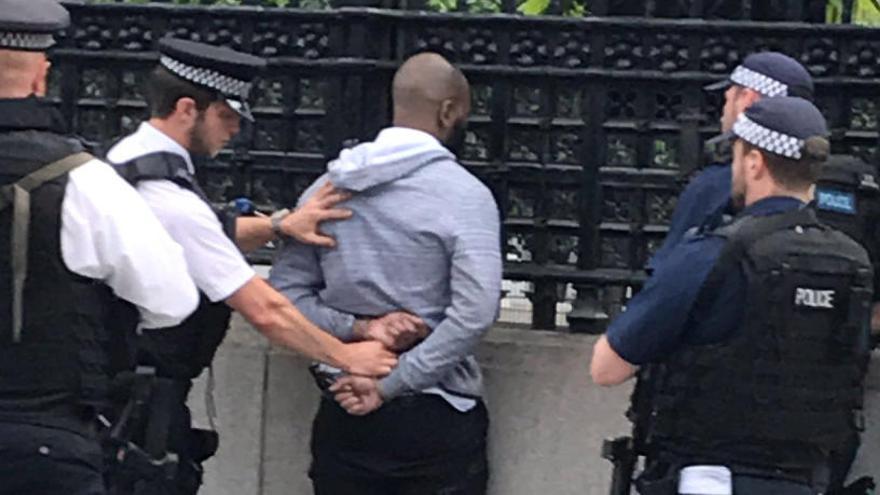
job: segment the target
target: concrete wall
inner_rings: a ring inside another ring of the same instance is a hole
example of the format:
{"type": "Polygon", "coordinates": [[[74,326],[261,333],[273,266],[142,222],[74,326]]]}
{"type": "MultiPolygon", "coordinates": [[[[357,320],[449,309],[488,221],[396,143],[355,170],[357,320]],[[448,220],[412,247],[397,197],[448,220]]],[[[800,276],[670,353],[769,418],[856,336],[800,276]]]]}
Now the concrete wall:
{"type": "MultiPolygon", "coordinates": [[[[492,468],[491,495],[597,495],[607,493],[610,464],[598,457],[602,439],[629,431],[624,415],[629,393],[628,387],[608,390],[592,386],[588,376],[589,356],[595,337],[499,328],[491,331],[478,352],[487,377],[488,401],[492,420],[490,444],[492,468]]],[[[215,368],[216,392],[221,444],[219,455],[208,464],[205,494],[215,495],[311,495],[307,475],[310,424],[319,396],[306,370],[306,361],[289,353],[267,346],[265,340],[239,320],[219,353],[215,368]]],[[[869,428],[856,473],[867,474],[880,460],[880,428],[869,428]]],[[[876,366],[870,378],[869,425],[880,425],[880,373],[876,366]]],[[[202,380],[190,399],[201,424],[205,423],[203,394],[206,380],[202,380]]]]}

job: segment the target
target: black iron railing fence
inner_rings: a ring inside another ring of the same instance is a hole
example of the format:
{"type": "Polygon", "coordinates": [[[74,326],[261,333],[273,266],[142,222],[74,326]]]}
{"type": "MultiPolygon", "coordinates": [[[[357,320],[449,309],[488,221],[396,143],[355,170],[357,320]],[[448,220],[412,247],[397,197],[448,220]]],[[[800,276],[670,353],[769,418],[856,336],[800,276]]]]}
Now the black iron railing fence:
{"type": "MultiPolygon", "coordinates": [[[[129,131],[146,115],[140,82],[156,61],[155,42],[167,34],[225,45],[269,58],[269,68],[255,94],[257,122],[245,128],[231,150],[201,170],[208,193],[219,202],[245,194],[266,208],[291,204],[347,139],[371,139],[389,120],[389,85],[394,69],[406,56],[425,49],[441,52],[463,68],[473,85],[473,110],[463,162],[493,189],[505,218],[506,278],[530,282],[534,327],[553,328],[558,303],[571,283],[579,294],[568,319],[574,331],[598,330],[621,303],[623,288],[640,282],[645,260],[661,241],[679,189],[689,173],[701,163],[702,142],[716,133],[721,96],[703,93],[702,85],[725,76],[749,52],[775,49],[800,59],[817,78],[818,102],[832,125],[834,150],[854,152],[878,164],[880,152],[880,29],[810,23],[814,2],[761,0],[713,1],[640,1],[590,0],[586,17],[532,16],[509,14],[434,13],[390,4],[394,9],[336,5],[327,11],[285,8],[110,4],[71,6],[75,22],[54,54],[52,96],[77,133],[93,142],[106,142],[129,131]],[[797,23],[728,19],[793,19],[797,23]],[[660,18],[686,15],[711,19],[660,18]]],[[[502,0],[502,11],[512,12],[517,5],[511,0],[502,0]]]]}

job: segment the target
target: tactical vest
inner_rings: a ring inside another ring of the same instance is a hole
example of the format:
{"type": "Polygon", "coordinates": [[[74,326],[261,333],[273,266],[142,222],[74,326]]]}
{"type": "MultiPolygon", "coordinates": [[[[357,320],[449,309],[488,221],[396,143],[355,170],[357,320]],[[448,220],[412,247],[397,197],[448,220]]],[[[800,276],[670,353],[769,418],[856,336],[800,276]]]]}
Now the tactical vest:
{"type": "MultiPolygon", "coordinates": [[[[845,233],[861,244],[867,251],[875,268],[880,262],[880,184],[876,170],[854,156],[834,156],[825,164],[816,185],[814,207],[818,217],[822,222],[845,233]]],[[[875,298],[880,296],[880,271],[875,269],[875,298]]]]}
{"type": "MultiPolygon", "coordinates": [[[[211,364],[217,349],[224,339],[230,323],[231,311],[224,302],[213,303],[201,292],[199,306],[193,314],[177,327],[144,331],[138,340],[138,364],[155,367],[159,376],[184,380],[190,380],[199,376],[204,368],[211,364]]],[[[184,158],[176,154],[158,151],[115,166],[121,176],[134,186],[145,180],[169,180],[194,193],[210,206],[210,202],[195,178],[190,172],[184,158]]],[[[227,234],[234,242],[236,214],[212,207],[227,234]]]]}
{"type": "Polygon", "coordinates": [[[872,270],[866,252],[850,238],[819,223],[810,208],[764,217],[744,217],[714,232],[728,241],[698,297],[698,305],[712,300],[726,275],[739,268],[747,280],[748,294],[740,329],[730,340],[718,344],[687,347],[659,366],[648,429],[651,442],[691,463],[810,470],[826,461],[828,452],[839,447],[859,426],[868,349],[872,270]]]}
{"type": "Polygon", "coordinates": [[[121,309],[114,306],[116,300],[107,285],[72,273],[64,263],[61,252],[61,212],[69,171],[91,159],[79,144],[51,132],[22,130],[0,134],[0,188],[2,195],[0,214],[0,420],[38,424],[83,431],[95,409],[104,408],[110,383],[111,347],[124,337],[124,332],[105,328],[111,313],[121,309]]]}

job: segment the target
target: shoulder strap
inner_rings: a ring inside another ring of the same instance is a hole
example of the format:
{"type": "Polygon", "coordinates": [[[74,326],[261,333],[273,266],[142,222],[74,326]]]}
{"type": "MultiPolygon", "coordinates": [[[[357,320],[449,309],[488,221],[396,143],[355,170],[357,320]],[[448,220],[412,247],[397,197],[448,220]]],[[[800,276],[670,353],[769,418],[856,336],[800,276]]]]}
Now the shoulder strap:
{"type": "Polygon", "coordinates": [[[12,204],[13,210],[13,219],[10,251],[11,255],[11,269],[13,280],[12,322],[13,342],[20,342],[21,336],[23,316],[23,293],[27,272],[27,260],[30,219],[30,192],[46,183],[55,179],[94,159],[92,155],[85,152],[78,152],[40,168],[14,183],[0,187],[0,212],[12,204]]]}
{"type": "Polygon", "coordinates": [[[177,154],[168,152],[155,152],[115,165],[115,169],[129,183],[136,186],[139,182],[147,180],[169,180],[180,186],[191,191],[195,194],[214,211],[222,225],[225,234],[234,241],[235,237],[237,214],[233,214],[229,209],[216,208],[199,184],[195,176],[190,173],[188,165],[184,158],[177,154]]]}
{"type": "Polygon", "coordinates": [[[145,180],[169,180],[192,191],[202,199],[209,203],[206,195],[199,185],[195,177],[190,173],[186,162],[184,158],[174,153],[164,152],[156,152],[147,154],[123,163],[115,165],[117,172],[127,181],[133,185],[145,180]]]}

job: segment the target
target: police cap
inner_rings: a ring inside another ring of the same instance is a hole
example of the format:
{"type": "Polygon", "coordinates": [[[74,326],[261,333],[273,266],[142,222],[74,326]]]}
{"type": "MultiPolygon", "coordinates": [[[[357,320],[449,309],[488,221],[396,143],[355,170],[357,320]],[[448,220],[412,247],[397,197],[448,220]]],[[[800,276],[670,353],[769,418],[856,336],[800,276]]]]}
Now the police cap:
{"type": "Polygon", "coordinates": [[[778,52],[760,52],[748,56],[730,75],[727,79],[707,86],[703,89],[711,91],[723,89],[735,84],[751,89],[766,97],[789,96],[797,96],[812,100],[814,91],[813,81],[808,71],[797,60],[778,52]]]}
{"type": "Polygon", "coordinates": [[[70,18],[66,9],[58,2],[54,0],[0,0],[0,49],[6,50],[29,51],[45,51],[55,44],[53,34],[69,26],[70,18]]]}
{"type": "Polygon", "coordinates": [[[164,38],[159,42],[160,64],[171,73],[198,86],[220,93],[232,109],[248,120],[253,121],[253,117],[247,100],[257,73],[265,67],[266,63],[264,59],[223,47],[174,38],[164,38]]]}
{"type": "Polygon", "coordinates": [[[741,139],[762,150],[794,160],[800,160],[804,153],[804,145],[808,139],[818,137],[827,138],[828,132],[826,121],[820,111],[809,101],[796,97],[780,97],[760,100],[745,110],[736,121],[731,132],[732,137],[741,139]]]}

